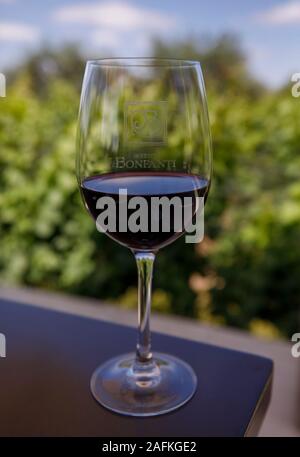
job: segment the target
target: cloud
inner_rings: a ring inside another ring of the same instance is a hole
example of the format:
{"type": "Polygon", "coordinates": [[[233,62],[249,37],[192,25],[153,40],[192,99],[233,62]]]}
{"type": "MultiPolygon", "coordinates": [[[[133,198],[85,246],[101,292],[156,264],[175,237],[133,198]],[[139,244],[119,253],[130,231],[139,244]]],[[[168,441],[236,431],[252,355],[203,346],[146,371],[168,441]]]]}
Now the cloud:
{"type": "Polygon", "coordinates": [[[124,2],[113,1],[107,2],[101,3],[82,3],[70,6],[61,7],[53,13],[53,20],[65,23],[78,23],[116,29],[122,31],[126,31],[142,29],[148,32],[159,32],[164,31],[168,28],[173,28],[176,24],[175,17],[152,10],[144,8],[124,2]]]}
{"type": "Polygon", "coordinates": [[[111,47],[118,48],[121,43],[122,39],[121,35],[116,31],[111,30],[107,29],[97,29],[96,31],[92,32],[91,36],[91,40],[92,40],[94,44],[99,45],[102,47],[107,47],[105,46],[111,47]]]}
{"type": "Polygon", "coordinates": [[[120,56],[130,54],[134,55],[140,53],[146,55],[150,48],[152,41],[150,36],[141,30],[127,31],[119,31],[115,29],[113,30],[105,28],[92,30],[88,38],[89,50],[94,47],[95,52],[101,50],[101,51],[108,50],[120,56]]]}
{"type": "Polygon", "coordinates": [[[282,5],[276,6],[268,10],[257,15],[256,17],[259,22],[276,25],[293,24],[300,24],[300,1],[292,1],[282,5]]]}
{"type": "Polygon", "coordinates": [[[34,42],[38,39],[39,35],[38,29],[36,27],[30,26],[26,24],[17,22],[0,22],[0,41],[19,42],[23,42],[30,43],[34,42]]]}

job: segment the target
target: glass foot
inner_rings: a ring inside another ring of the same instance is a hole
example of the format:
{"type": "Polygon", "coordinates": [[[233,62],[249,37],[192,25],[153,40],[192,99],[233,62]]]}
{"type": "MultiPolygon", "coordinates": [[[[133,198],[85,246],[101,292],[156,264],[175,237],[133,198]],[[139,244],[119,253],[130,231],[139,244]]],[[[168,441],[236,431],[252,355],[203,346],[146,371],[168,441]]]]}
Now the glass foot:
{"type": "Polygon", "coordinates": [[[156,353],[151,361],[141,363],[136,361],[136,357],[133,353],[120,356],[109,360],[95,370],[91,379],[91,390],[94,397],[101,405],[117,413],[132,416],[154,416],[170,412],[178,408],[191,399],[196,390],[197,380],[195,373],[189,365],[177,358],[169,355],[156,353]]]}

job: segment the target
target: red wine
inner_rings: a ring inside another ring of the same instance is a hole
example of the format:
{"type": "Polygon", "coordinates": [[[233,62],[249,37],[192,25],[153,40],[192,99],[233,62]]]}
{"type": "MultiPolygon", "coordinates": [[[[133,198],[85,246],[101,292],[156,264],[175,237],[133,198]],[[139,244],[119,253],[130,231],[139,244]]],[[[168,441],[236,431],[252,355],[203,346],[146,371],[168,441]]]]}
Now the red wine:
{"type": "Polygon", "coordinates": [[[148,172],[122,172],[92,176],[83,180],[81,185],[82,195],[88,210],[96,221],[104,210],[105,204],[100,210],[97,202],[100,197],[109,197],[113,200],[116,209],[113,215],[109,211],[109,216],[113,222],[113,230],[105,230],[109,236],[120,243],[134,250],[141,250],[154,251],[170,243],[182,235],[185,230],[183,223],[180,231],[175,230],[175,219],[172,205],[168,214],[161,208],[155,221],[153,221],[154,215],[151,205],[151,198],[156,197],[168,197],[168,199],[179,196],[182,212],[188,203],[192,221],[196,211],[196,197],[202,197],[206,200],[209,187],[209,180],[196,175],[184,173],[148,172]],[[145,230],[134,231],[130,229],[130,223],[125,231],[124,222],[120,220],[120,206],[123,205],[121,209],[122,215],[130,222],[130,217],[137,210],[130,208],[124,209],[125,200],[121,200],[119,195],[120,189],[126,189],[126,197],[128,203],[134,197],[143,197],[147,204],[147,212],[148,224],[145,230]],[[163,231],[163,225],[168,217],[169,231],[163,231]],[[156,223],[156,231],[152,230],[151,222],[156,223]]]}

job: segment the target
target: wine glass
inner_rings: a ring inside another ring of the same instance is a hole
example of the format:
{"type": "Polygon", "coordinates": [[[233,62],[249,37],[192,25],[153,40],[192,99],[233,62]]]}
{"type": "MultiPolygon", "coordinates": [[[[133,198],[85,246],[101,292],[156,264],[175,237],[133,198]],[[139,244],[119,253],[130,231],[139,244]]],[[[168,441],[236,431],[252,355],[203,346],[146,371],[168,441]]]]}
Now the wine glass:
{"type": "Polygon", "coordinates": [[[199,201],[205,201],[209,190],[211,174],[211,140],[204,83],[199,62],[187,60],[140,58],[115,58],[87,61],[82,90],[78,123],[76,170],[79,185],[85,206],[96,222],[97,229],[132,251],[136,259],[138,274],[138,338],[136,353],[120,355],[106,362],[96,369],[91,378],[91,391],[96,400],[105,407],[117,413],[134,416],[152,416],[169,412],[186,403],[194,394],[197,383],[196,375],[188,364],[174,356],[151,352],[150,329],[151,288],[154,258],[160,249],[183,235],[192,227],[200,211],[199,201]]]}

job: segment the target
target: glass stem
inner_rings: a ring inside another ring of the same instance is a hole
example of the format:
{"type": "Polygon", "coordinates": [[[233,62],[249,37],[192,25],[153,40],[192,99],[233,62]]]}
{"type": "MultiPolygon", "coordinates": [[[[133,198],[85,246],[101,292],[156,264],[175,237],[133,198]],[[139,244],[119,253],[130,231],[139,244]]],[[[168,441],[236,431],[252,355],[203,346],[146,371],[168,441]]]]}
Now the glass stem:
{"type": "Polygon", "coordinates": [[[153,266],[155,258],[154,254],[150,252],[134,252],[137,265],[138,275],[138,338],[136,356],[138,362],[148,362],[152,360],[151,345],[150,321],[151,305],[152,279],[153,273],[153,266]]]}

